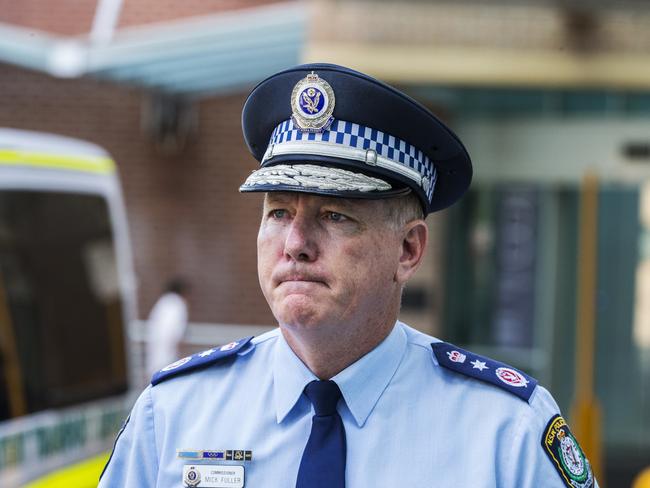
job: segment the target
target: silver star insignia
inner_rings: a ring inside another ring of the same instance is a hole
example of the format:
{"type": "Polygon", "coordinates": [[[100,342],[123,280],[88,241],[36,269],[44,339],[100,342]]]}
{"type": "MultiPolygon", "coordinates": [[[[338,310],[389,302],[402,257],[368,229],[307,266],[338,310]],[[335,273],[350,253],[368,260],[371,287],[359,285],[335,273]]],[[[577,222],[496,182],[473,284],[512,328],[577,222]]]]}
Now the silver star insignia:
{"type": "Polygon", "coordinates": [[[485,362],[477,360],[473,361],[470,363],[473,365],[473,369],[478,369],[481,371],[483,371],[485,369],[489,369],[489,367],[487,367],[485,362]]]}
{"type": "Polygon", "coordinates": [[[200,353],[199,356],[201,357],[205,357],[210,355],[216,351],[216,348],[212,348],[212,349],[207,350],[200,353]]]}

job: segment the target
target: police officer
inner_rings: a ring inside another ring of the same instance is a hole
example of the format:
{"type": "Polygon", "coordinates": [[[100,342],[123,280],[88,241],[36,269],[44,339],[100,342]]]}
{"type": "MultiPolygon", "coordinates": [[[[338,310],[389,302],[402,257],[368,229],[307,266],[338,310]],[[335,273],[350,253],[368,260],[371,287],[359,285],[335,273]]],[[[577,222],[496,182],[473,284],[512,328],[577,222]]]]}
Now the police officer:
{"type": "Polygon", "coordinates": [[[441,487],[597,487],[590,465],[549,393],[524,372],[420,333],[397,320],[402,289],[421,262],[427,242],[426,214],[449,206],[465,192],[471,180],[471,160],[459,139],[427,109],[393,88],[359,72],[335,65],[311,64],[279,72],[259,84],[248,97],[243,110],[243,131],[249,149],[262,166],[242,184],[241,192],[266,192],[257,245],[259,281],[279,328],[256,338],[247,338],[179,360],[154,375],[151,385],[142,393],[120,435],[99,485],[103,487],[283,487],[292,488],[441,487]]]}

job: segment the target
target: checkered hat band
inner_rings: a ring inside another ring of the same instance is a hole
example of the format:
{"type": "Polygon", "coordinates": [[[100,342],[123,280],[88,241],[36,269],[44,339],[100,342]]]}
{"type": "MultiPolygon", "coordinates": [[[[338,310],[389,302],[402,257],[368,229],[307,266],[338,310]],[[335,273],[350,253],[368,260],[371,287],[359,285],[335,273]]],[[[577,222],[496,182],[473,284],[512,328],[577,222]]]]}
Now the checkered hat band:
{"type": "Polygon", "coordinates": [[[306,142],[310,141],[323,142],[364,150],[373,150],[379,155],[414,171],[426,178],[431,183],[426,190],[428,200],[431,201],[436,178],[436,171],[430,160],[421,150],[406,142],[393,136],[374,129],[350,122],[341,120],[334,120],[327,131],[319,132],[304,132],[294,125],[293,121],[290,119],[283,122],[276,127],[271,136],[270,144],[277,146],[287,142],[298,141],[306,142]]]}

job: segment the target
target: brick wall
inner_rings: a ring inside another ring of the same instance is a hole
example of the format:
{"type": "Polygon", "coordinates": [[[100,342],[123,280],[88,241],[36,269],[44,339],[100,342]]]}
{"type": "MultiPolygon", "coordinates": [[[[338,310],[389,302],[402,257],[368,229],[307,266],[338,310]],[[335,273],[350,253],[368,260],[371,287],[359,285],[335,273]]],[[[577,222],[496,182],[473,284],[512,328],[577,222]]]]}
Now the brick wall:
{"type": "Polygon", "coordinates": [[[240,126],[240,113],[245,94],[203,100],[198,106],[198,130],[191,143],[181,155],[163,157],[156,150],[150,139],[141,129],[141,113],[145,94],[138,90],[90,79],[64,80],[0,64],[0,126],[51,132],[89,140],[106,148],[117,161],[124,189],[139,287],[139,316],[145,318],[166,279],[173,274],[180,273],[192,280],[193,290],[190,302],[191,321],[272,324],[273,319],[259,290],[256,272],[255,240],[261,199],[258,195],[240,195],[236,188],[257,164],[245,149],[240,126]]]}
{"type": "MultiPolygon", "coordinates": [[[[0,0],[0,22],[28,28],[46,31],[56,34],[69,36],[86,34],[90,32],[99,0],[46,0],[0,0]]],[[[275,3],[279,0],[123,0],[117,26],[119,28],[159,22],[171,21],[187,17],[213,14],[226,11],[275,3]]]]}
{"type": "Polygon", "coordinates": [[[647,2],[586,2],[579,0],[516,2],[505,0],[480,1],[392,2],[379,2],[371,0],[356,0],[344,2],[336,0],[313,0],[312,5],[310,32],[312,41],[362,42],[370,44],[379,42],[394,46],[429,46],[434,50],[445,46],[499,49],[505,51],[530,50],[532,55],[539,50],[561,51],[568,50],[619,53],[626,55],[633,53],[647,53],[650,46],[650,10],[647,2]]]}
{"type": "Polygon", "coordinates": [[[182,1],[174,0],[124,0],[118,26],[123,27],[167,21],[177,20],[181,18],[213,14],[226,11],[252,7],[268,4],[277,3],[281,0],[186,0],[182,1]]]}
{"type": "Polygon", "coordinates": [[[56,34],[65,35],[78,35],[88,33],[91,28],[97,2],[87,0],[83,1],[75,0],[0,0],[0,22],[28,28],[46,31],[56,34]]]}

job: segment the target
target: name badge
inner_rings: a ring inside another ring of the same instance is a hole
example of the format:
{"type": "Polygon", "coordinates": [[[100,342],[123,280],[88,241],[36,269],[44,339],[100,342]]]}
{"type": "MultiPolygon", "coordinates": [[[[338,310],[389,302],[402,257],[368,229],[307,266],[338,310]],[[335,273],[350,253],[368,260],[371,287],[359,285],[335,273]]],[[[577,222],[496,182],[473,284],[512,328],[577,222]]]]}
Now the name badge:
{"type": "Polygon", "coordinates": [[[186,487],[211,488],[244,488],[244,467],[237,465],[208,465],[198,464],[196,465],[185,465],[183,468],[183,481],[186,487]]]}

